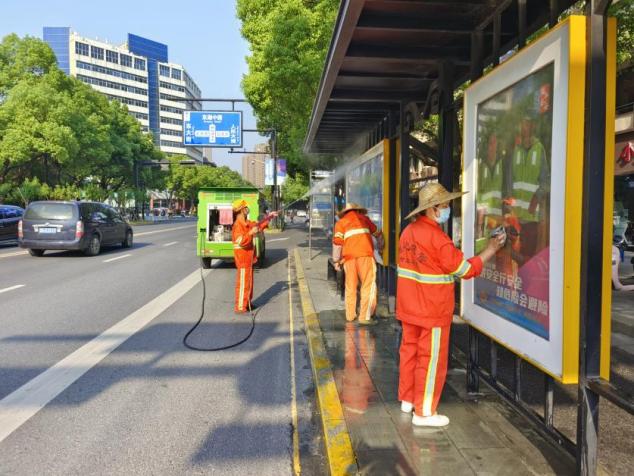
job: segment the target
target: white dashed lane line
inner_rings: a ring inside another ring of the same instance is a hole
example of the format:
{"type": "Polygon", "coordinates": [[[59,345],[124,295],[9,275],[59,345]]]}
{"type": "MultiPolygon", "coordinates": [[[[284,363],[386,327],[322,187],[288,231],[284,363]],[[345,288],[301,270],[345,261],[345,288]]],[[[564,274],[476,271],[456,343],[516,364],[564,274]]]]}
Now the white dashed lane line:
{"type": "Polygon", "coordinates": [[[135,237],[144,236],[159,233],[170,231],[178,230],[187,228],[191,228],[191,224],[187,226],[175,227],[162,229],[153,231],[137,233],[134,234],[135,237]]]}
{"type": "Polygon", "coordinates": [[[18,284],[20,285],[16,285],[1,289],[0,290],[0,294],[17,289],[21,288],[25,286],[24,284],[18,284]]]}
{"type": "Polygon", "coordinates": [[[103,263],[107,263],[111,262],[131,256],[131,254],[125,254],[120,256],[119,256],[105,260],[104,259],[103,263]]]}
{"type": "Polygon", "coordinates": [[[170,246],[178,243],[178,241],[172,241],[174,242],[170,242],[162,245],[164,247],[168,247],[170,246]]]}
{"type": "Polygon", "coordinates": [[[28,251],[20,251],[16,252],[13,252],[0,254],[0,259],[15,256],[23,255],[28,254],[28,251]]]}

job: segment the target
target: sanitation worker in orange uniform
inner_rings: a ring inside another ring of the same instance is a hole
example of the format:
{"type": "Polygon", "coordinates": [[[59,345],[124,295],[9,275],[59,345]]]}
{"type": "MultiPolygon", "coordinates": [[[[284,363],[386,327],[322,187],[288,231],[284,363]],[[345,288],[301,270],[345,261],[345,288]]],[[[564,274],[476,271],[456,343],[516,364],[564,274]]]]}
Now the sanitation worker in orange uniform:
{"type": "Polygon", "coordinates": [[[449,334],[454,310],[454,278],[468,279],[478,276],[482,271],[483,263],[492,258],[504,244],[506,237],[504,233],[491,238],[485,250],[479,255],[467,260],[440,226],[448,220],[450,215],[449,202],[464,193],[450,193],[439,183],[430,183],[419,192],[419,206],[405,218],[416,218],[403,230],[399,243],[399,253],[396,315],[402,324],[402,339],[400,353],[399,399],[401,403],[401,410],[406,413],[414,412],[412,423],[417,426],[442,427],[448,425],[449,418],[435,413],[445,381],[448,361],[449,334]]]}
{"type": "Polygon", "coordinates": [[[234,222],[232,226],[232,240],[234,248],[234,258],[237,271],[235,294],[235,303],[234,312],[241,314],[253,309],[251,302],[253,295],[253,265],[256,261],[255,250],[253,242],[253,236],[265,229],[268,225],[270,218],[276,216],[276,212],[269,214],[265,220],[261,222],[248,221],[249,208],[246,201],[238,198],[232,205],[234,216],[234,222]]]}
{"type": "Polygon", "coordinates": [[[379,248],[381,249],[383,241],[381,232],[371,220],[366,216],[367,210],[354,203],[348,203],[345,209],[338,213],[339,219],[335,226],[333,240],[333,260],[337,269],[342,265],[345,271],[345,300],[346,320],[350,322],[356,320],[357,290],[360,281],[361,285],[359,324],[364,325],[371,325],[377,323],[372,318],[376,308],[377,300],[376,277],[376,263],[374,257],[374,247],[372,236],[376,236],[379,248]]]}

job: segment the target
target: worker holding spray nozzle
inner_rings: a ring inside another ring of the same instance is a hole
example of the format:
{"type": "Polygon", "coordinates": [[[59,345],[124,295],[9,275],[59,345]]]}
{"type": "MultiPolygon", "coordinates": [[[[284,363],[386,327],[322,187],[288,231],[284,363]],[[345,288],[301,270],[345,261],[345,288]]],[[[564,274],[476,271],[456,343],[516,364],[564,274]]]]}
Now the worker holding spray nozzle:
{"type": "Polygon", "coordinates": [[[267,215],[265,219],[259,222],[256,222],[248,220],[249,209],[246,201],[242,199],[238,199],[233,202],[232,206],[234,217],[234,222],[232,228],[232,240],[234,248],[234,258],[237,271],[235,294],[235,303],[234,312],[242,314],[253,309],[251,302],[253,295],[253,266],[257,259],[255,255],[255,250],[253,242],[253,236],[264,230],[268,225],[271,218],[277,216],[278,212],[273,212],[267,215]]]}

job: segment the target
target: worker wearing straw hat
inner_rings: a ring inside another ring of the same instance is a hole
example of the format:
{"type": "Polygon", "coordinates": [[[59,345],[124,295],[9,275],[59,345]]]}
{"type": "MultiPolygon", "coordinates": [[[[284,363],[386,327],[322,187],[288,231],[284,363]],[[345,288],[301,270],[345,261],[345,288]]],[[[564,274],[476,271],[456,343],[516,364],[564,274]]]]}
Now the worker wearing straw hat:
{"type": "Polygon", "coordinates": [[[345,271],[345,309],[347,322],[356,320],[357,290],[360,281],[361,287],[359,325],[370,325],[376,323],[372,319],[377,303],[376,274],[376,263],[374,257],[374,244],[371,236],[376,237],[380,248],[383,242],[381,231],[376,226],[367,216],[367,210],[356,203],[348,203],[344,209],[338,213],[339,219],[335,226],[333,240],[333,260],[338,270],[342,263],[345,271]]]}
{"type": "Polygon", "coordinates": [[[419,192],[419,206],[405,218],[415,218],[403,231],[399,243],[399,251],[396,316],[402,323],[402,340],[400,350],[399,398],[402,411],[406,413],[414,412],[412,423],[417,426],[443,427],[450,422],[446,416],[437,414],[436,410],[445,381],[448,360],[449,333],[454,310],[454,278],[468,279],[478,276],[482,271],[483,263],[492,258],[503,245],[506,238],[504,233],[490,239],[488,245],[481,254],[467,260],[439,225],[448,221],[450,214],[449,202],[467,192],[450,193],[440,183],[430,183],[419,192]]]}
{"type": "Polygon", "coordinates": [[[262,231],[268,226],[269,218],[277,216],[277,211],[268,215],[265,220],[258,222],[248,220],[249,210],[247,202],[242,199],[237,199],[232,203],[232,207],[234,216],[234,222],[232,226],[232,239],[234,250],[234,258],[237,271],[235,290],[235,303],[234,312],[242,314],[253,309],[251,302],[253,295],[253,265],[256,261],[255,251],[253,241],[253,236],[262,231]]]}

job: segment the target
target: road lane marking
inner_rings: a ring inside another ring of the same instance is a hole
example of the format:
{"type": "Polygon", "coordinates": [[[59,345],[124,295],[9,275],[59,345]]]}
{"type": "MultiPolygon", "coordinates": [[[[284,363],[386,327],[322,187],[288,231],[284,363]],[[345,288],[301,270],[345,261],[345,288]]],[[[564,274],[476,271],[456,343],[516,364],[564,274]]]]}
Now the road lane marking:
{"type": "Polygon", "coordinates": [[[296,475],[301,474],[302,469],[299,457],[299,424],[297,420],[297,390],[295,380],[295,330],[293,326],[293,284],[291,280],[291,256],[287,253],[286,260],[288,263],[288,311],[289,327],[288,331],[290,335],[291,357],[291,416],[293,423],[293,469],[296,475]]]}
{"type": "Polygon", "coordinates": [[[178,241],[174,241],[172,242],[167,243],[161,246],[165,247],[169,247],[170,246],[178,243],[178,241]]]}
{"type": "Polygon", "coordinates": [[[24,284],[21,284],[12,286],[2,289],[0,289],[0,294],[13,290],[21,288],[25,286],[24,284]]]}
{"type": "Polygon", "coordinates": [[[299,433],[297,409],[296,394],[296,377],[295,364],[294,341],[294,326],[292,292],[291,270],[290,263],[291,259],[289,254],[287,253],[289,309],[289,324],[290,346],[291,383],[291,408],[293,432],[293,464],[295,475],[301,475],[301,469],[299,447],[299,433]]]}
{"type": "Polygon", "coordinates": [[[286,238],[278,238],[266,240],[268,242],[284,241],[289,239],[289,237],[284,237],[286,238]]]}
{"type": "Polygon", "coordinates": [[[181,298],[200,282],[200,270],[196,269],[188,276],[75,351],[4,398],[0,402],[0,443],[4,440],[61,393],[128,339],[143,328],[181,298]]]}
{"type": "Polygon", "coordinates": [[[191,228],[191,224],[187,226],[175,227],[158,230],[151,231],[147,232],[135,233],[134,236],[136,237],[148,235],[165,232],[170,231],[179,230],[189,228],[191,228]]]}
{"type": "Polygon", "coordinates": [[[28,254],[28,251],[20,251],[18,252],[14,252],[2,254],[0,254],[0,259],[9,257],[21,255],[28,254]]]}
{"type": "Polygon", "coordinates": [[[119,256],[105,260],[104,259],[103,263],[107,263],[121,259],[131,256],[131,254],[125,254],[120,256],[119,256]]]}

